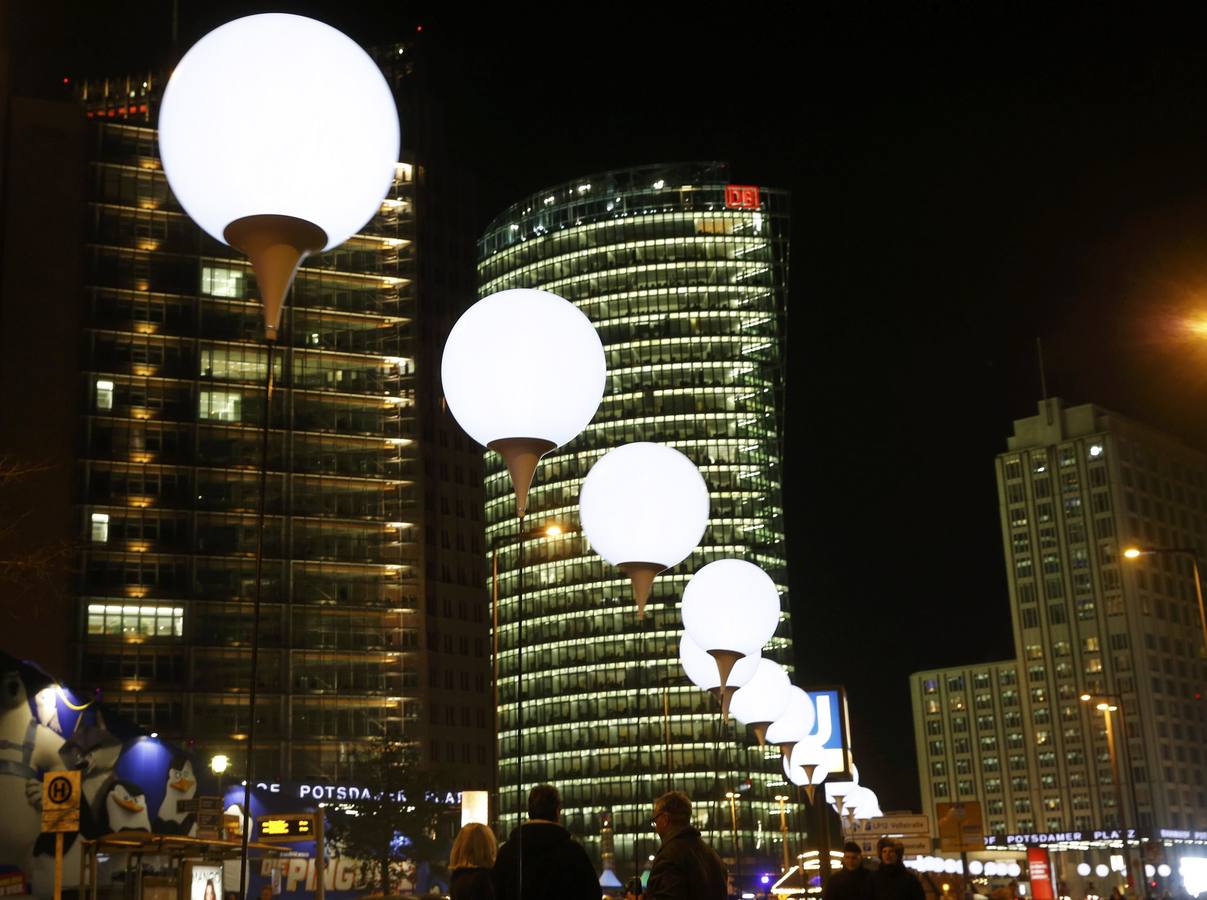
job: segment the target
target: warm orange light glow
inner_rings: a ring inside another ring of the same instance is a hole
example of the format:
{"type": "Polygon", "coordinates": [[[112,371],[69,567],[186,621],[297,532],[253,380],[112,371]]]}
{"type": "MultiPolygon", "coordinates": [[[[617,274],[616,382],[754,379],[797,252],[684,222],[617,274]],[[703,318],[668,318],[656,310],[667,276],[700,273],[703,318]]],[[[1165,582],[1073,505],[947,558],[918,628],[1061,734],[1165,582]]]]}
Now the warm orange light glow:
{"type": "Polygon", "coordinates": [[[552,524],[546,527],[545,532],[546,536],[551,537],[555,537],[562,534],[562,528],[556,524],[552,524]]]}
{"type": "Polygon", "coordinates": [[[1084,702],[1089,702],[1092,698],[1089,693],[1084,693],[1080,695],[1080,699],[1084,702]]]}
{"type": "Polygon", "coordinates": [[[1128,559],[1134,559],[1139,558],[1142,554],[1139,548],[1131,547],[1123,550],[1123,556],[1128,559]]]}
{"type": "Polygon", "coordinates": [[[1185,323],[1187,331],[1193,336],[1197,338],[1207,338],[1207,315],[1199,315],[1187,319],[1185,323]]]}

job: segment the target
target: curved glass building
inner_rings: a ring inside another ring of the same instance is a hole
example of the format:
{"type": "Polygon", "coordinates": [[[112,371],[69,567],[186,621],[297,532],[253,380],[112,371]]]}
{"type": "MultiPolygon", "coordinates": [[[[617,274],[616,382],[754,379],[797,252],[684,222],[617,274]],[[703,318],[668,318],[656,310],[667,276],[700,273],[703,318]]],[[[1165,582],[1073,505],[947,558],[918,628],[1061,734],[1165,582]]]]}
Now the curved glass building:
{"type": "Polygon", "coordinates": [[[516,823],[517,806],[531,785],[548,780],[562,790],[565,824],[598,857],[602,817],[611,814],[618,874],[626,879],[657,847],[649,822],[650,801],[669,787],[686,791],[695,803],[697,823],[725,858],[739,845],[746,875],[753,874],[755,859],[781,859],[779,794],[784,784],[777,753],[760,753],[731,723],[722,727],[713,698],[687,683],[678,660],[679,598],[691,573],[714,558],[740,557],[764,566],[780,587],[784,613],[768,654],[790,665],[780,454],[783,339],[788,279],[788,196],[785,191],[730,184],[723,163],[648,166],[595,175],[544,190],[518,202],[495,219],[479,242],[479,294],[517,287],[545,288],[574,302],[596,325],[607,354],[609,384],[595,420],[575,441],[544,458],[534,481],[523,535],[519,533],[509,476],[496,454],[487,454],[486,526],[497,564],[500,820],[505,832],[516,823]],[[627,578],[596,555],[578,529],[577,504],[582,478],[607,449],[640,440],[667,443],[694,459],[710,487],[712,516],[704,539],[688,561],[658,577],[644,621],[637,620],[627,578]],[[518,720],[517,649],[523,645],[523,721],[518,720]],[[725,795],[733,790],[742,796],[732,808],[725,795]],[[522,540],[525,571],[516,570],[522,540]],[[522,769],[517,731],[523,729],[522,769]]]}

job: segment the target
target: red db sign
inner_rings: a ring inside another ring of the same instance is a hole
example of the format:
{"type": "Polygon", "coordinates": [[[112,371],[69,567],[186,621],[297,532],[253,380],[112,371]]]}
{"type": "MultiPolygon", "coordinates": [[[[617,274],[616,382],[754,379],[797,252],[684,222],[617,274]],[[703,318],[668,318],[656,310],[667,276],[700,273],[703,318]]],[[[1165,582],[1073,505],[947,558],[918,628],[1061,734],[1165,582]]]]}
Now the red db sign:
{"type": "Polygon", "coordinates": [[[725,185],[725,203],[727,209],[752,209],[756,210],[760,208],[759,188],[755,186],[743,185],[725,185]]]}

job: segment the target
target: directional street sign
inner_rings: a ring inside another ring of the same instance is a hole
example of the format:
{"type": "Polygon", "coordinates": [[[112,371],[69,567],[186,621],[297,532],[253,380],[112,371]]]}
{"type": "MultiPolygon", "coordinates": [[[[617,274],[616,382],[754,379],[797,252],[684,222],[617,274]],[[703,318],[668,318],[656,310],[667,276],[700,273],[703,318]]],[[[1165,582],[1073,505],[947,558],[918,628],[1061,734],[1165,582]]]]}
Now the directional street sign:
{"type": "Polygon", "coordinates": [[[75,770],[45,772],[43,782],[41,831],[46,832],[75,832],[79,830],[80,810],[80,772],[75,770]]]}
{"type": "Polygon", "coordinates": [[[930,835],[930,823],[929,816],[925,814],[913,814],[909,815],[892,815],[859,820],[855,821],[848,832],[853,835],[864,835],[873,834],[878,836],[895,835],[930,835]]]}
{"type": "MultiPolygon", "coordinates": [[[[929,836],[909,835],[894,838],[904,845],[903,856],[908,857],[932,854],[932,841],[929,836]]],[[[850,838],[860,845],[865,856],[872,858],[877,857],[877,843],[881,836],[867,835],[860,835],[850,838]]]]}

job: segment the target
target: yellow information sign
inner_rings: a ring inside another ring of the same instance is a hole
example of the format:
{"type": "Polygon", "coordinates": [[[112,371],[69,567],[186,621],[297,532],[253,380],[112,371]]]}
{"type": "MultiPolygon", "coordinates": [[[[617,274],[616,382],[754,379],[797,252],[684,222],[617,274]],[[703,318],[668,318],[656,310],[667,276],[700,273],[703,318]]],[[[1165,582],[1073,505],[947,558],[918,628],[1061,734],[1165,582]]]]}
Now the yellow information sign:
{"type": "Polygon", "coordinates": [[[46,832],[75,832],[79,830],[80,808],[81,774],[78,770],[48,771],[43,778],[41,831],[46,832]]]}
{"type": "Polygon", "coordinates": [[[259,840],[263,842],[275,842],[284,843],[311,840],[315,838],[316,832],[313,814],[303,813],[299,814],[280,814],[264,816],[258,820],[259,840]]]}
{"type": "Polygon", "coordinates": [[[940,850],[948,852],[980,851],[984,849],[984,835],[980,803],[975,801],[964,801],[953,803],[937,803],[937,816],[940,839],[940,850]]]}

